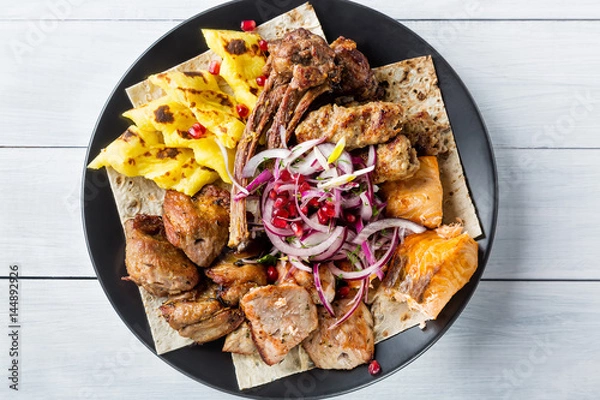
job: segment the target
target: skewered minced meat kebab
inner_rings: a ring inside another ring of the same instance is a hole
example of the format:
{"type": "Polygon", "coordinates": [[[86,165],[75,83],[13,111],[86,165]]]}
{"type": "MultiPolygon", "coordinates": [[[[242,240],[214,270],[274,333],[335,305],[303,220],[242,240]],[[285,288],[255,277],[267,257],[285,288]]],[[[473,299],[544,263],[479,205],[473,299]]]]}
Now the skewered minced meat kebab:
{"type": "Polygon", "coordinates": [[[125,256],[125,262],[128,275],[127,279],[131,280],[152,294],[159,297],[171,294],[176,294],[190,290],[199,283],[200,277],[197,267],[188,259],[182,251],[171,244],[166,238],[161,217],[140,214],[125,222],[126,245],[125,256]]]}

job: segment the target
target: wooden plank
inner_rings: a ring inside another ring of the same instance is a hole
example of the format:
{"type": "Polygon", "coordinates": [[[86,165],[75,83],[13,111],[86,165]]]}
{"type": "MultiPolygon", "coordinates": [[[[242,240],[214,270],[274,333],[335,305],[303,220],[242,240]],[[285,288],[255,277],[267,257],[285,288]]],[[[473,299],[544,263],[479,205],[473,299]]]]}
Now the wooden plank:
{"type": "MultiPolygon", "coordinates": [[[[417,0],[398,2],[387,0],[360,0],[356,2],[378,10],[398,19],[564,19],[587,19],[600,18],[600,11],[595,0],[579,0],[567,3],[560,0],[536,0],[525,2],[514,0],[489,1],[475,0],[462,1],[458,0],[432,0],[425,2],[417,0]]],[[[205,0],[201,3],[186,0],[174,1],[165,6],[165,3],[158,0],[121,2],[117,0],[108,0],[101,3],[76,0],[34,0],[25,2],[14,2],[3,8],[3,19],[37,19],[41,18],[54,19],[185,19],[197,13],[223,3],[223,0],[205,0]]],[[[284,8],[288,2],[284,0],[268,2],[276,7],[284,8]]]]}
{"type": "MultiPolygon", "coordinates": [[[[443,54],[470,88],[487,122],[494,144],[498,147],[598,147],[596,114],[600,108],[600,58],[597,51],[581,51],[581,49],[595,49],[600,39],[600,22],[428,22],[411,21],[406,24],[427,40],[443,54]]],[[[27,45],[32,21],[9,21],[0,25],[0,39],[9,45],[0,47],[0,73],[11,78],[0,81],[0,92],[11,94],[0,97],[0,102],[5,126],[13,127],[2,135],[0,146],[83,146],[87,144],[102,105],[125,70],[146,47],[176,23],[169,21],[76,21],[58,22],[55,30],[41,36],[38,46],[27,45]],[[16,50],[14,46],[19,43],[25,46],[16,50]]]]}
{"type": "MultiPolygon", "coordinates": [[[[561,399],[574,397],[591,400],[596,398],[600,380],[596,372],[600,367],[600,344],[590,333],[600,330],[600,282],[561,283],[555,282],[483,282],[462,315],[441,340],[411,365],[375,385],[343,396],[350,399],[362,399],[366,396],[382,398],[397,398],[399,391],[405,398],[430,398],[432,392],[443,393],[443,399],[561,399]]],[[[87,398],[187,398],[192,391],[197,399],[225,399],[230,397],[193,381],[166,365],[138,342],[119,319],[95,281],[29,281],[21,281],[21,378],[20,395],[30,398],[48,397],[66,399],[87,398]]],[[[4,280],[0,285],[0,297],[7,298],[7,284],[4,280]]],[[[8,336],[1,335],[0,347],[8,349],[8,336]]],[[[0,363],[7,366],[8,352],[0,353],[0,363]]]]}
{"type": "MultiPolygon", "coordinates": [[[[600,193],[600,150],[527,150],[501,149],[496,152],[498,165],[500,189],[500,215],[496,241],[484,277],[491,279],[600,279],[600,271],[597,267],[598,247],[595,242],[600,235],[600,215],[596,212],[600,193]]],[[[94,276],[86,249],[80,222],[80,173],[83,167],[84,149],[0,149],[0,184],[10,195],[0,197],[0,218],[3,228],[3,239],[0,243],[0,265],[16,262],[21,263],[27,276],[94,276]]]]}

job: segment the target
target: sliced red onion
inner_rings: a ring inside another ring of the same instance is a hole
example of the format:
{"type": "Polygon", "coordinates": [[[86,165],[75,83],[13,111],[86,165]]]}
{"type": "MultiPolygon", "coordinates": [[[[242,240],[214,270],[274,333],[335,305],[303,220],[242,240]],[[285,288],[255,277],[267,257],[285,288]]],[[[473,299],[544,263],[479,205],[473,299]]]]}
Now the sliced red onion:
{"type": "Polygon", "coordinates": [[[387,219],[383,219],[369,224],[362,229],[358,235],[354,238],[353,243],[360,244],[366,240],[374,233],[378,231],[390,228],[402,228],[406,230],[410,231],[414,233],[423,233],[426,229],[422,226],[410,221],[404,219],[396,218],[389,218],[387,219]]]}
{"type": "Polygon", "coordinates": [[[279,149],[271,149],[265,150],[257,154],[250,159],[246,164],[243,170],[243,177],[247,178],[251,177],[255,175],[258,168],[262,163],[270,159],[276,158],[280,159],[284,159],[290,155],[291,151],[287,149],[277,148],[279,149]]]}
{"type": "Polygon", "coordinates": [[[367,155],[366,165],[367,167],[371,166],[375,166],[376,164],[377,157],[376,153],[375,146],[371,145],[370,147],[369,145],[368,156],[367,155]]]}
{"type": "Polygon", "coordinates": [[[214,139],[218,146],[221,152],[224,161],[225,169],[229,179],[231,180],[233,185],[241,192],[247,195],[249,194],[245,187],[243,186],[238,182],[236,180],[233,175],[229,170],[229,161],[227,149],[226,150],[225,146],[216,138],[214,139]]]}
{"type": "Polygon", "coordinates": [[[289,256],[302,257],[311,257],[319,255],[325,251],[340,238],[339,237],[344,234],[345,228],[340,226],[335,228],[327,240],[313,247],[307,248],[297,248],[292,246],[282,239],[282,237],[275,234],[269,230],[266,231],[267,235],[275,247],[280,251],[289,256]]]}
{"type": "Polygon", "coordinates": [[[325,156],[323,154],[319,149],[319,147],[318,146],[313,148],[313,152],[316,158],[316,159],[323,169],[326,170],[330,169],[330,167],[325,156]]]}
{"type": "Polygon", "coordinates": [[[335,242],[331,244],[329,248],[320,255],[313,257],[313,261],[325,261],[329,259],[335,255],[341,248],[345,242],[347,234],[347,230],[345,229],[343,234],[340,236],[338,238],[335,242]]]}
{"type": "Polygon", "coordinates": [[[290,155],[283,159],[283,165],[287,167],[289,165],[308,151],[325,140],[324,136],[323,138],[315,139],[304,142],[299,144],[291,149],[290,155]]]}
{"type": "Polygon", "coordinates": [[[327,181],[321,182],[317,185],[318,188],[323,189],[328,189],[336,186],[340,186],[350,182],[355,179],[359,176],[372,172],[374,170],[374,166],[364,168],[353,172],[352,174],[345,174],[331,179],[327,181]]]}
{"type": "Polygon", "coordinates": [[[334,311],[331,305],[327,299],[322,286],[320,278],[319,269],[320,263],[313,264],[313,270],[312,272],[314,279],[315,288],[317,292],[322,304],[332,317],[336,317],[334,311]]]}
{"type": "Polygon", "coordinates": [[[308,266],[307,266],[301,261],[296,258],[292,257],[289,257],[288,260],[292,265],[294,267],[300,270],[307,272],[312,273],[312,269],[308,266]]]}
{"type": "Polygon", "coordinates": [[[370,221],[373,215],[373,211],[372,206],[370,202],[366,193],[367,192],[362,192],[359,197],[361,201],[362,205],[360,212],[361,219],[366,221],[370,221]]]}
{"type": "Polygon", "coordinates": [[[331,325],[328,329],[331,330],[336,328],[345,322],[356,310],[360,305],[362,301],[362,297],[363,297],[366,286],[366,282],[367,281],[363,280],[359,289],[356,295],[352,301],[352,306],[345,315],[338,319],[335,323],[331,325]]]}

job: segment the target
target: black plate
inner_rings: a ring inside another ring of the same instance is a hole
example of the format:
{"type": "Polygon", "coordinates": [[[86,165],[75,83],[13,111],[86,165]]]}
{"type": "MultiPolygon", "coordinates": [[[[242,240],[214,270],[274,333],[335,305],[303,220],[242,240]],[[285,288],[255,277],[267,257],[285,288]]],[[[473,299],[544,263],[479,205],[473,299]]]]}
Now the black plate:
{"type": "MultiPolygon", "coordinates": [[[[479,241],[479,267],[470,283],[454,296],[436,321],[428,323],[424,332],[415,327],[377,345],[376,355],[383,372],[377,377],[370,376],[365,365],[350,371],[329,371],[315,370],[291,376],[261,387],[239,392],[230,355],[220,352],[221,342],[176,350],[159,357],[181,372],[205,384],[227,392],[255,398],[318,398],[342,393],[371,384],[409,364],[440,338],[462,311],[477,286],[489,256],[496,226],[497,206],[497,178],[492,148],[482,119],[466,87],[445,60],[425,41],[397,21],[366,7],[342,0],[319,0],[313,2],[327,37],[332,40],[342,35],[355,39],[374,67],[422,55],[432,55],[449,116],[456,138],[470,188],[486,237],[479,241]]],[[[161,38],[138,59],[118,84],[102,111],[90,143],[86,164],[128,127],[129,123],[119,115],[131,107],[124,89],[144,79],[149,75],[165,70],[206,50],[199,28],[239,29],[240,20],[253,19],[260,23],[302,4],[306,0],[242,0],[220,6],[189,19],[161,38]]],[[[105,171],[86,170],[84,174],[83,196],[83,216],[89,251],[99,280],[112,305],[128,327],[153,352],[153,342],[137,288],[132,284],[119,279],[125,275],[124,258],[124,238],[105,171]]]]}

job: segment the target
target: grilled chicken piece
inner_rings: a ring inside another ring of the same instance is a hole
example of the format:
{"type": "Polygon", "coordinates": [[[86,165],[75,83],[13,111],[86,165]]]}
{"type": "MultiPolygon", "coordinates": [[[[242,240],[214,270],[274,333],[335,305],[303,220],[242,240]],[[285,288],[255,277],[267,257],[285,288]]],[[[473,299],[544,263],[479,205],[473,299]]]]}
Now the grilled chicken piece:
{"type": "Polygon", "coordinates": [[[236,258],[230,254],[217,262],[215,266],[205,270],[205,275],[221,287],[219,295],[222,301],[229,305],[237,305],[242,297],[251,289],[258,286],[263,286],[267,284],[267,277],[265,267],[259,264],[248,264],[236,265],[236,258]]]}
{"type": "Polygon", "coordinates": [[[218,287],[213,284],[201,289],[197,289],[166,301],[160,308],[161,313],[172,328],[178,330],[180,335],[191,339],[198,343],[204,343],[215,340],[235,330],[244,320],[243,315],[239,309],[225,307],[217,298],[218,287]]]}
{"type": "Polygon", "coordinates": [[[134,218],[125,222],[126,245],[125,262],[129,279],[145,289],[150,293],[159,297],[171,294],[175,294],[189,290],[196,286],[200,279],[198,269],[185,255],[181,250],[170,244],[165,235],[163,223],[160,216],[154,216],[139,214],[134,218]]]}
{"type": "Polygon", "coordinates": [[[250,324],[253,340],[264,362],[269,365],[274,365],[281,361],[290,350],[300,343],[313,331],[317,328],[318,321],[316,307],[312,301],[308,292],[301,286],[286,284],[278,286],[269,285],[253,289],[242,298],[240,305],[250,324]]]}
{"type": "MultiPolygon", "coordinates": [[[[305,288],[310,294],[313,302],[318,305],[322,304],[322,302],[315,287],[314,274],[294,268],[290,263],[279,261],[276,266],[278,273],[277,285],[286,284],[297,284],[305,288]]],[[[336,286],[335,277],[329,268],[324,267],[319,269],[319,275],[322,287],[327,300],[330,302],[334,299],[336,286]]]]}
{"type": "MultiPolygon", "coordinates": [[[[365,304],[361,303],[355,312],[342,324],[332,329],[329,328],[336,322],[336,317],[332,317],[323,307],[319,307],[319,328],[310,335],[302,344],[312,360],[319,369],[340,369],[347,370],[352,369],[373,359],[374,349],[373,317],[365,304]]],[[[342,317],[351,307],[351,299],[344,299],[332,303],[336,316],[342,317]]]]}
{"type": "Polygon", "coordinates": [[[188,257],[200,267],[209,267],[214,260],[221,252],[227,243],[229,223],[229,192],[214,185],[206,185],[197,194],[192,197],[173,190],[168,190],[165,195],[163,206],[163,217],[167,238],[174,245],[182,249],[188,257]]]}
{"type": "Polygon", "coordinates": [[[380,188],[380,193],[387,204],[384,212],[387,217],[404,218],[432,229],[440,226],[443,215],[443,190],[440,178],[438,163],[436,156],[419,157],[420,165],[415,175],[409,179],[398,181],[386,181],[380,188]]]}
{"type": "Polygon", "coordinates": [[[257,351],[254,343],[252,339],[252,334],[249,325],[245,322],[240,325],[240,327],[232,332],[228,334],[225,340],[222,350],[223,352],[227,352],[241,354],[247,354],[245,355],[253,354],[257,351]]]}
{"type": "Polygon", "coordinates": [[[323,137],[329,142],[336,143],[344,137],[346,144],[346,150],[351,150],[375,144],[386,143],[401,132],[404,119],[404,108],[398,104],[386,102],[371,102],[361,105],[346,107],[328,104],[308,114],[306,118],[299,124],[295,132],[298,142],[302,142],[323,137]]]}
{"type": "Polygon", "coordinates": [[[354,100],[361,101],[371,100],[376,98],[378,93],[378,85],[373,72],[365,55],[358,50],[355,42],[342,36],[341,36],[330,45],[335,53],[335,63],[341,68],[341,78],[339,86],[334,92],[347,96],[353,96],[354,100]]]}
{"type": "Polygon", "coordinates": [[[377,156],[375,168],[373,175],[373,183],[378,184],[387,181],[396,181],[410,178],[415,175],[419,168],[419,161],[416,150],[412,148],[409,140],[403,135],[399,135],[387,143],[376,145],[376,152],[377,156]]]}

